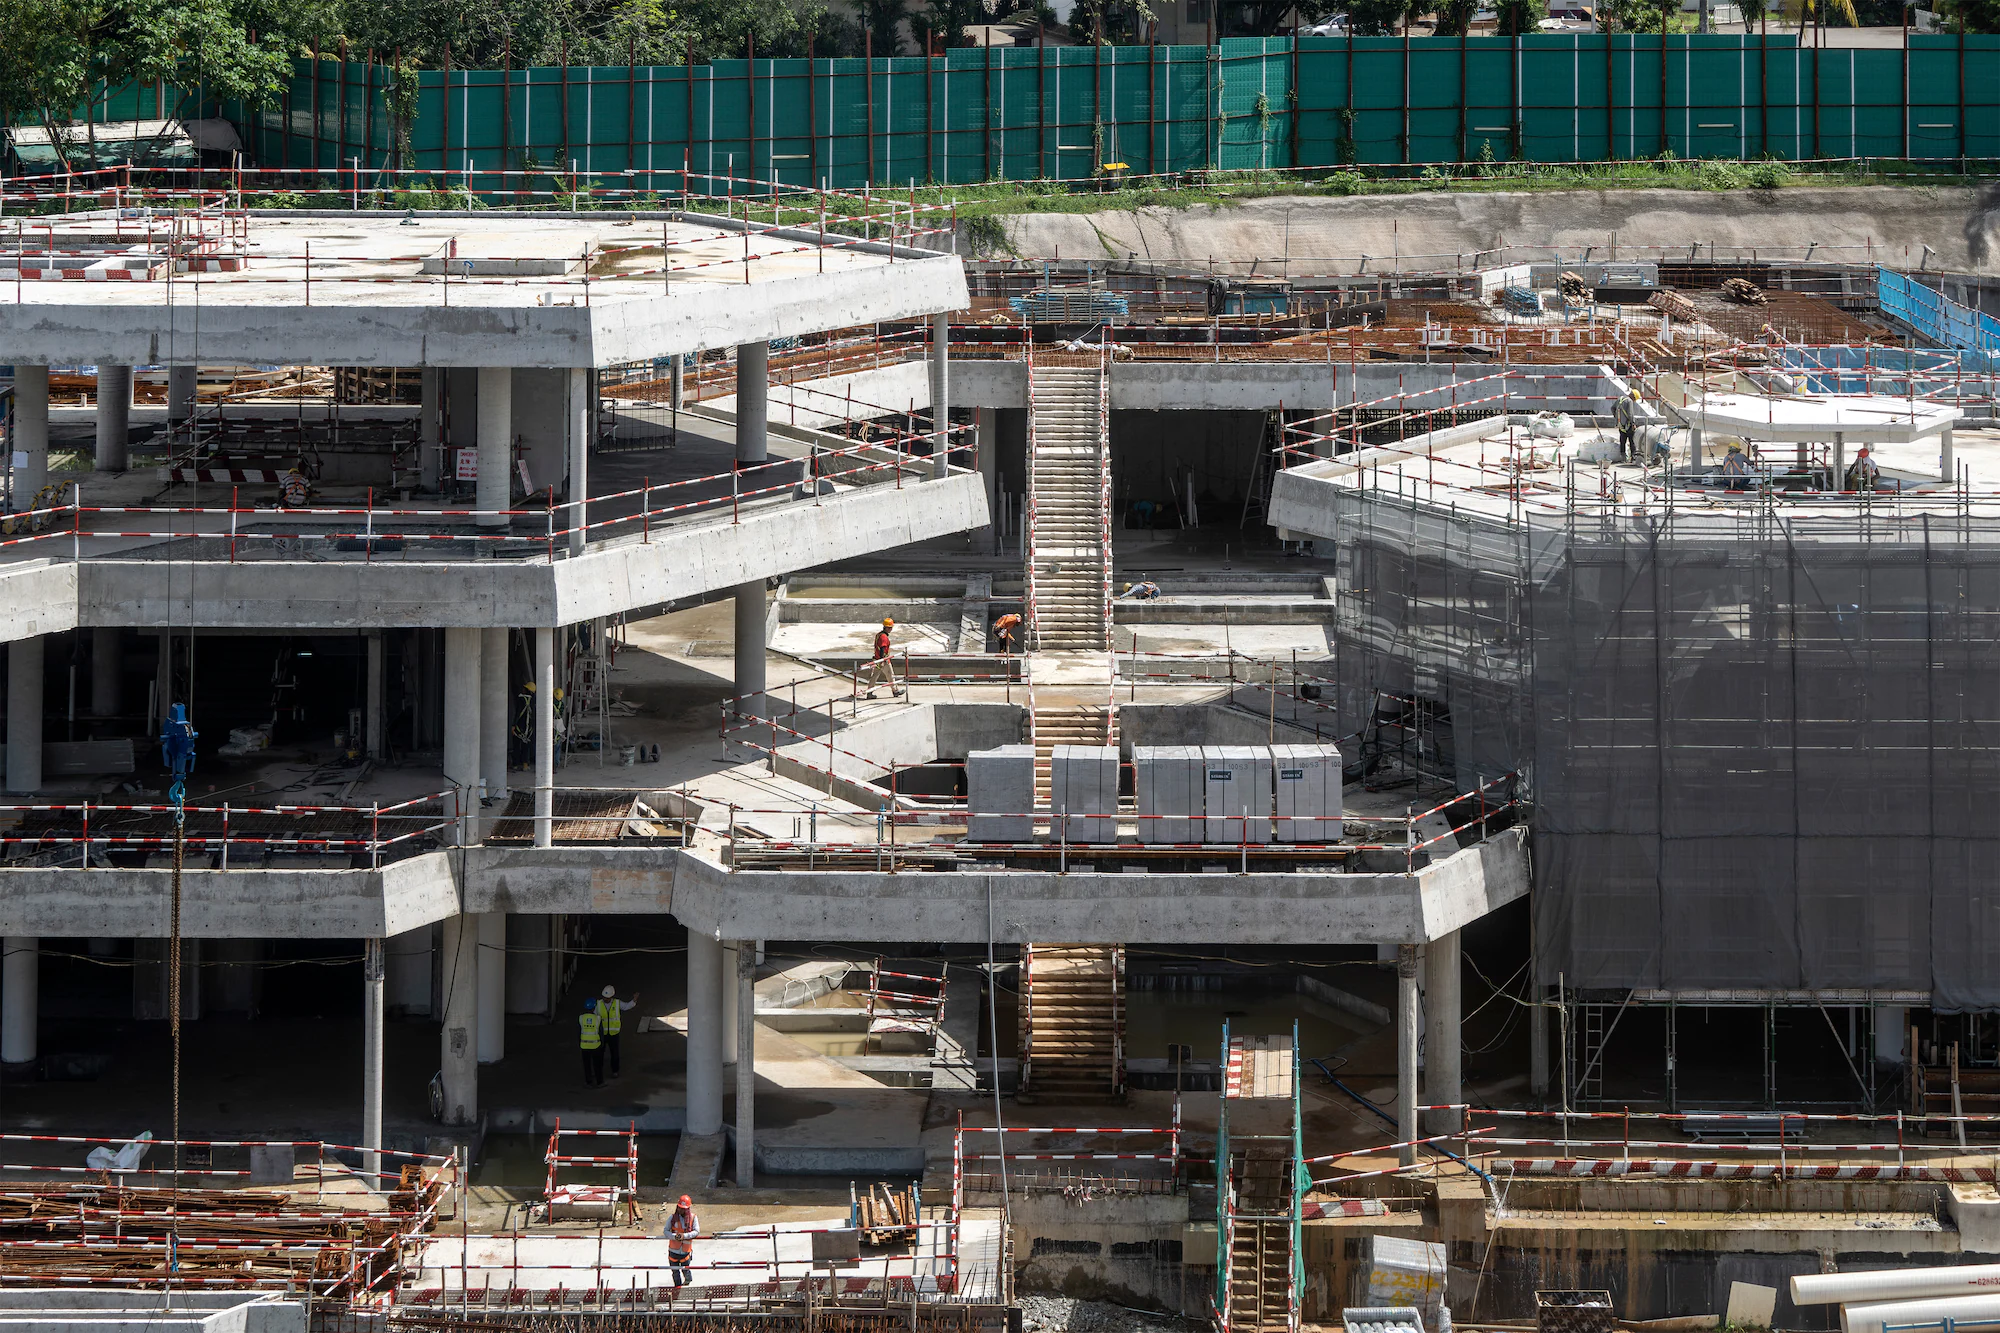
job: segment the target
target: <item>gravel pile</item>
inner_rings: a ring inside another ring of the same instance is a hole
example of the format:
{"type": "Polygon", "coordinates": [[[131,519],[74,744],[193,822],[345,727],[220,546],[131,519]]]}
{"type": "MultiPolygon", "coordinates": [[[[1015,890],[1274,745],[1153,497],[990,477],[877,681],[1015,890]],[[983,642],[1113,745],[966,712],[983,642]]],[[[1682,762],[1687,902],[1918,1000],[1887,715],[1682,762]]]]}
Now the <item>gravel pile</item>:
{"type": "Polygon", "coordinates": [[[1023,1311],[1023,1333],[1186,1333],[1207,1327],[1202,1323],[1164,1314],[1152,1314],[1109,1303],[1039,1295],[1022,1295],[1016,1300],[1023,1311]]]}

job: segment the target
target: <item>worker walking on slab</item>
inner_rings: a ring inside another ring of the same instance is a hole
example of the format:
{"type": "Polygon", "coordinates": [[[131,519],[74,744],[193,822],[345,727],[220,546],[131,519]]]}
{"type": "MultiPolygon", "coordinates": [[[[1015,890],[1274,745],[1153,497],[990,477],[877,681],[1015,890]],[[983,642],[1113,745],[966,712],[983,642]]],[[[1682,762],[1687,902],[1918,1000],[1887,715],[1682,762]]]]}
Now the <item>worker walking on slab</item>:
{"type": "Polygon", "coordinates": [[[639,997],[636,991],[632,1000],[626,1001],[618,999],[615,986],[607,984],[602,990],[601,995],[594,1007],[600,1018],[600,1031],[604,1050],[608,1058],[609,1077],[618,1078],[621,1072],[620,1053],[621,1013],[635,1007],[639,997]]]}
{"type": "Polygon", "coordinates": [[[599,1087],[605,1083],[602,1020],[598,1007],[593,1003],[587,1005],[579,1016],[580,1028],[580,1045],[586,1087],[599,1087]]]}
{"type": "Polygon", "coordinates": [[[896,683],[891,655],[891,631],[895,624],[893,618],[884,618],[873,640],[873,656],[865,668],[868,699],[875,697],[876,686],[885,680],[892,690],[892,697],[904,695],[905,690],[896,683]]]}
{"type": "Polygon", "coordinates": [[[683,1194],[669,1218],[665,1232],[668,1243],[669,1265],[676,1290],[690,1282],[693,1257],[693,1239],[700,1229],[690,1196],[683,1194]]]}
{"type": "Polygon", "coordinates": [[[998,618],[993,626],[1001,653],[1011,656],[1016,651],[1015,636],[1022,624],[1022,617],[1016,613],[1009,613],[998,618]]]}
{"type": "Polygon", "coordinates": [[[1638,423],[1640,403],[1640,392],[1635,388],[1629,391],[1627,396],[1618,400],[1614,407],[1614,419],[1617,428],[1620,451],[1622,461],[1629,462],[1633,460],[1636,428],[1638,423]]]}

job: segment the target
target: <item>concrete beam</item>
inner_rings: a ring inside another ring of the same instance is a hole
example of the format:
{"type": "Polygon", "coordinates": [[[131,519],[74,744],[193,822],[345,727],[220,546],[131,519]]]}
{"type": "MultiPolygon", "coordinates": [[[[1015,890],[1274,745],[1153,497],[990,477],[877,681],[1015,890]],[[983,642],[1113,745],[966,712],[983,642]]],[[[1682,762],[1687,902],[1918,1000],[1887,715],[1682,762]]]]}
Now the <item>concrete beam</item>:
{"type": "Polygon", "coordinates": [[[989,521],[979,476],[960,473],[943,480],[873,486],[744,511],[737,523],[724,508],[711,518],[654,528],[648,540],[616,543],[554,564],[505,560],[466,562],[185,562],[110,560],[0,570],[0,641],[87,624],[147,627],[247,628],[275,632],[298,629],[437,628],[567,624],[727,589],[744,583],[978,527],[989,521]]]}
{"type": "MultiPolygon", "coordinates": [[[[183,875],[183,932],[190,937],[350,938],[394,935],[465,912],[671,914],[712,937],[860,941],[900,938],[949,943],[984,943],[990,891],[996,942],[1014,945],[1056,936],[1088,943],[1165,943],[1189,939],[1249,943],[1421,944],[1466,924],[1476,903],[1496,909],[1527,891],[1525,830],[1514,827],[1412,874],[1108,874],[1080,871],[929,874],[854,872],[730,872],[704,854],[677,849],[474,847],[463,855],[435,851],[371,870],[188,870],[183,875]]],[[[141,869],[25,869],[0,872],[0,933],[114,936],[159,934],[168,906],[170,871],[141,869]]]]}

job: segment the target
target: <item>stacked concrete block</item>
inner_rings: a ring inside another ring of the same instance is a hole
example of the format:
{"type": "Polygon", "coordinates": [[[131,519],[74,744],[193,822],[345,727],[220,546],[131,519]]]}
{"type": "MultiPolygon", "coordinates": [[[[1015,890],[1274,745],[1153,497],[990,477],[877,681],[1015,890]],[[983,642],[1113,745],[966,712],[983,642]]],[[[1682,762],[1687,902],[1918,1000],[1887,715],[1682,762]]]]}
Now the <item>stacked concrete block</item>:
{"type": "Polygon", "coordinates": [[[1072,843],[1106,844],[1116,842],[1119,776],[1119,749],[1115,746],[1058,745],[1051,748],[1051,789],[1052,835],[1072,843]]]}
{"type": "Polygon", "coordinates": [[[1135,791],[1138,814],[1138,840],[1146,844],[1189,844],[1204,841],[1203,826],[1205,772],[1201,748],[1189,746],[1134,746],[1135,791]]]}
{"type": "Polygon", "coordinates": [[[1342,758],[1336,746],[1322,744],[1270,746],[1275,778],[1275,838],[1281,843],[1323,843],[1338,840],[1342,834],[1342,758]]]}
{"type": "Polygon", "coordinates": [[[1032,838],[1035,754],[1033,745],[1015,744],[968,753],[966,762],[969,817],[968,839],[977,842],[1026,842],[1032,838]]]}
{"type": "Polygon", "coordinates": [[[1273,804],[1273,775],[1271,755],[1269,746],[1203,746],[1205,805],[1204,842],[1215,844],[1270,843],[1273,804]]]}

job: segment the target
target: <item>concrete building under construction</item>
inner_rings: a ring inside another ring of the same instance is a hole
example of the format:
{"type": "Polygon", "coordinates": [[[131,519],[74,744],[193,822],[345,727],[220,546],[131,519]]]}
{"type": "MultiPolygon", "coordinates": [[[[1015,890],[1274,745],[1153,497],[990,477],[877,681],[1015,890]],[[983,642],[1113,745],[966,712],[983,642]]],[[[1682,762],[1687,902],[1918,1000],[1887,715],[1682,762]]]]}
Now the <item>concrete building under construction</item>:
{"type": "Polygon", "coordinates": [[[8,664],[0,909],[0,1286],[246,1290],[268,1298],[201,1309],[219,1328],[355,1315],[432,1329],[626,1322],[1003,1328],[1037,1292],[1100,1297],[1230,1329],[1505,1322],[1563,1309],[1825,1328],[1833,1317],[1784,1278],[2000,1251],[1989,1156],[2000,1051],[1977,907],[1989,576],[1992,367],[1900,274],[1822,256],[1511,253],[1304,261],[1278,278],[1143,263],[963,262],[946,219],[895,201],[837,231],[805,196],[792,206],[562,214],[107,209],[19,228],[12,301],[0,282],[0,360],[11,363],[11,498],[0,553],[8,664]],[[158,738],[179,711],[196,729],[194,774],[177,793],[158,738]],[[661,1237],[683,1195],[700,1218],[691,1263],[661,1237]]]}

